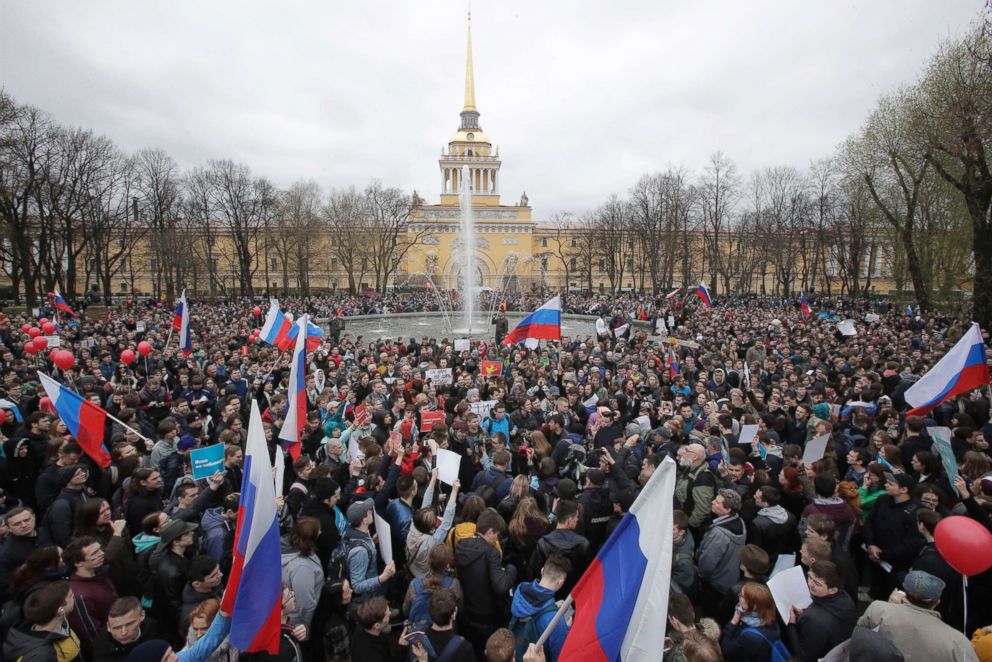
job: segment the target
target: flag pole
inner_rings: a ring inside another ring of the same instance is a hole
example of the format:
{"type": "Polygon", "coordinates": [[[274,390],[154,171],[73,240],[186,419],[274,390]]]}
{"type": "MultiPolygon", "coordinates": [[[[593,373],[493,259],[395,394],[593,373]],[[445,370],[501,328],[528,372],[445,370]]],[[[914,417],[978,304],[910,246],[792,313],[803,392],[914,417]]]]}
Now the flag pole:
{"type": "Polygon", "coordinates": [[[277,357],[272,366],[267,373],[263,376],[261,380],[263,384],[272,373],[277,366],[281,363],[282,356],[284,355],[286,350],[282,350],[277,357]]]}
{"type": "Polygon", "coordinates": [[[541,649],[552,632],[564,615],[567,609],[572,605],[573,601],[572,595],[570,593],[558,609],[556,613],[535,644],[538,649],[541,649]]]}

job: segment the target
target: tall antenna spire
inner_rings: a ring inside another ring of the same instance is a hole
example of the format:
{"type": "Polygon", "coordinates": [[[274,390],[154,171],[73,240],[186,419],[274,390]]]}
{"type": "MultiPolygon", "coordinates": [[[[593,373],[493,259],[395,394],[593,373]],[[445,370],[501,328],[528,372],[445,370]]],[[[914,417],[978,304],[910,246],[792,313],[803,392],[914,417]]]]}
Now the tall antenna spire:
{"type": "Polygon", "coordinates": [[[475,103],[474,77],[473,66],[471,27],[471,10],[469,4],[468,17],[467,54],[466,65],[465,98],[463,111],[477,111],[475,103]]]}

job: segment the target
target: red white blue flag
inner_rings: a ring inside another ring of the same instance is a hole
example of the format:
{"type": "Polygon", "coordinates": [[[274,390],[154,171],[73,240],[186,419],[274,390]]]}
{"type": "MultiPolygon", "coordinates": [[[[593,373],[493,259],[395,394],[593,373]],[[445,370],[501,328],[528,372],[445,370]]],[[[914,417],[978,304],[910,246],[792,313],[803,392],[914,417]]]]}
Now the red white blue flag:
{"type": "Polygon", "coordinates": [[[699,286],[695,289],[694,293],[703,301],[704,305],[708,308],[712,308],[712,299],[709,291],[707,287],[704,282],[701,282],[699,286]]]}
{"type": "Polygon", "coordinates": [[[178,332],[179,342],[179,346],[185,356],[192,354],[192,346],[190,322],[190,312],[188,303],[185,296],[185,288],[178,301],[176,310],[172,325],[172,328],[178,332]]]}
{"type": "Polygon", "coordinates": [[[986,360],[986,349],[979,325],[974,322],[971,327],[953,347],[918,381],[905,392],[904,399],[912,408],[907,415],[925,415],[946,400],[955,396],[967,393],[990,382],[990,372],[986,360]]]}
{"type": "Polygon", "coordinates": [[[305,382],[306,360],[306,334],[304,330],[309,322],[308,316],[304,315],[295,323],[298,330],[291,365],[288,394],[288,407],[279,436],[295,462],[301,452],[303,433],[307,418],[307,399],[305,382]]]}
{"type": "Polygon", "coordinates": [[[63,297],[62,297],[57,290],[52,292],[53,303],[58,311],[64,312],[72,316],[76,315],[63,297]]]}
{"type": "Polygon", "coordinates": [[[512,330],[504,337],[502,344],[522,343],[532,349],[538,347],[540,340],[560,340],[561,334],[561,300],[559,295],[548,301],[538,309],[526,317],[512,330]]]}
{"type": "Polygon", "coordinates": [[[672,458],[666,457],[577,584],[571,593],[576,605],[574,621],[559,657],[559,662],[637,662],[660,659],[664,646],[672,557],[672,519],[676,466],[672,458]]]}
{"type": "Polygon", "coordinates": [[[812,314],[812,310],[807,299],[803,292],[800,295],[800,306],[803,313],[806,318],[809,318],[812,314]]]}
{"type": "Polygon", "coordinates": [[[42,385],[56,412],[85,453],[89,456],[103,469],[111,465],[111,457],[104,441],[107,412],[102,408],[46,375],[39,372],[38,375],[42,385]]]}
{"type": "Polygon", "coordinates": [[[247,652],[267,652],[275,656],[279,652],[282,599],[282,584],[280,542],[275,500],[272,466],[270,462],[263,426],[257,403],[253,399],[246,445],[241,494],[233,552],[233,562],[227,589],[221,609],[231,615],[230,642],[236,649],[247,652]]]}

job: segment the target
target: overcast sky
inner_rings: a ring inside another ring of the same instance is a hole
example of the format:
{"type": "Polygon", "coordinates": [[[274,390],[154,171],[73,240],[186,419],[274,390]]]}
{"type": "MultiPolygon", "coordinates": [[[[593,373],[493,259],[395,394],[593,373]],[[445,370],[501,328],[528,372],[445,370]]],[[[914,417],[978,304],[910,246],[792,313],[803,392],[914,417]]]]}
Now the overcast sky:
{"type": "MultiPolygon", "coordinates": [[[[539,220],[561,210],[582,214],[615,193],[623,194],[643,174],[680,164],[699,172],[709,154],[722,149],[745,173],[769,165],[807,166],[811,160],[832,154],[837,144],[859,127],[880,96],[916,79],[940,40],[963,33],[982,10],[985,0],[735,1],[476,0],[472,7],[477,103],[482,127],[500,148],[503,203],[514,203],[525,189],[539,220]]],[[[286,187],[298,178],[312,178],[326,189],[365,185],[374,177],[437,202],[440,186],[437,157],[458,124],[464,89],[466,3],[453,0],[170,1],[146,0],[69,2],[0,0],[0,85],[20,101],[48,110],[58,121],[94,129],[129,151],[153,145],[165,149],[185,168],[216,158],[232,158],[286,187]]]]}

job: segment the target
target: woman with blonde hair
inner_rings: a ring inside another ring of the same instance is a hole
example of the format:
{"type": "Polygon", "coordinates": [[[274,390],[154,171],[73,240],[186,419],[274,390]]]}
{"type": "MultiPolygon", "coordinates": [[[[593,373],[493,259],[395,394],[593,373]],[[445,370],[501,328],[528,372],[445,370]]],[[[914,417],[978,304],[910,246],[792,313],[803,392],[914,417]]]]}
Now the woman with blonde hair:
{"type": "Polygon", "coordinates": [[[536,430],[530,434],[530,442],[531,446],[534,450],[532,461],[536,464],[546,457],[551,457],[553,449],[550,443],[544,434],[540,430],[536,430]]]}
{"type": "Polygon", "coordinates": [[[518,579],[529,580],[534,578],[526,576],[529,563],[538,542],[550,529],[550,524],[543,510],[539,507],[535,498],[528,496],[520,500],[509,523],[506,556],[509,562],[514,564],[520,571],[521,575],[518,579]]]}
{"type": "Polygon", "coordinates": [[[726,662],[763,662],[770,659],[774,643],[781,639],[777,621],[775,604],[770,590],[763,584],[748,582],[741,587],[738,603],[731,621],[724,627],[721,639],[721,648],[726,662]]]}
{"type": "Polygon", "coordinates": [[[497,505],[497,511],[502,517],[509,524],[520,501],[530,495],[531,488],[529,476],[521,474],[513,478],[509,492],[505,498],[497,505]]]}

